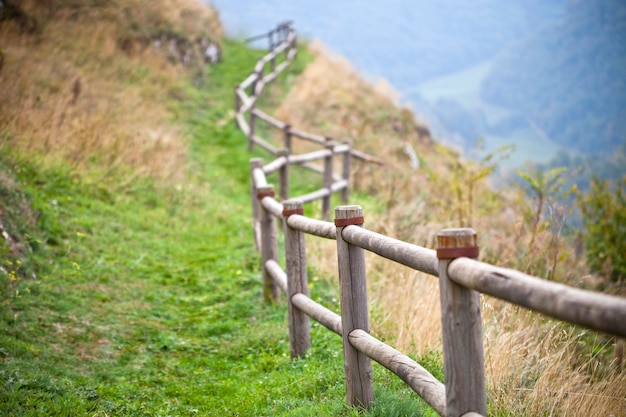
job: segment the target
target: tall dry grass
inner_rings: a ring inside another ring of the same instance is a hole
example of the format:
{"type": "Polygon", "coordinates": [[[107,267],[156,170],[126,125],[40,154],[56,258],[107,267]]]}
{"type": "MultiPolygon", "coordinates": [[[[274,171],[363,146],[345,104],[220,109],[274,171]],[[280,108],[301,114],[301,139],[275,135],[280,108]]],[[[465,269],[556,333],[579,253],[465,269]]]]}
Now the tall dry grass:
{"type": "Polygon", "coordinates": [[[16,3],[24,17],[17,17],[0,22],[0,46],[4,62],[0,70],[0,146],[10,146],[32,155],[39,155],[46,159],[62,158],[79,170],[103,169],[102,175],[115,175],[120,172],[164,178],[182,178],[186,161],[186,143],[182,130],[174,125],[172,110],[167,103],[180,94],[176,89],[184,76],[203,63],[199,60],[185,66],[167,42],[173,39],[194,41],[201,37],[219,41],[223,32],[216,11],[193,0],[123,1],[102,2],[87,0],[68,1],[24,1],[16,3]]]}
{"type": "MultiPolygon", "coordinates": [[[[375,198],[352,203],[363,205],[368,229],[434,249],[437,231],[447,227],[471,226],[478,232],[482,260],[579,287],[594,288],[595,279],[588,271],[584,258],[575,250],[576,242],[553,233],[563,223],[565,208],[554,205],[552,218],[542,219],[540,228],[533,229],[533,202],[520,190],[494,191],[488,180],[477,175],[484,167],[441,145],[431,138],[427,128],[417,122],[409,110],[398,105],[396,95],[382,84],[377,87],[359,77],[344,59],[332,56],[313,42],[314,61],[297,81],[278,111],[278,117],[296,127],[336,138],[350,137],[356,148],[378,155],[387,161],[385,167],[357,164],[353,173],[355,188],[374,194],[375,198]]],[[[482,301],[486,370],[492,415],[626,416],[626,372],[615,365],[612,338],[558,322],[483,295],[482,301]]],[[[438,279],[422,274],[372,255],[366,255],[373,330],[402,351],[419,355],[442,347],[438,279]]],[[[323,275],[336,276],[336,266],[332,243],[310,239],[310,259],[323,275]]]]}

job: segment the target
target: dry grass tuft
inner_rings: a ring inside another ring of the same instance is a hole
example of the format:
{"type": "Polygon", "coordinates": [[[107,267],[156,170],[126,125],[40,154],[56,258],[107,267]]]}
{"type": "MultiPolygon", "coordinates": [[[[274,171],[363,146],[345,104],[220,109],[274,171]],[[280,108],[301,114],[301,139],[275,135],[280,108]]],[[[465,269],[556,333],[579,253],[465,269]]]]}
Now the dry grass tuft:
{"type": "Polygon", "coordinates": [[[105,176],[125,172],[162,178],[182,178],[186,159],[186,143],[182,131],[174,126],[171,110],[166,106],[182,76],[201,65],[195,38],[206,38],[219,41],[222,31],[217,14],[213,9],[191,0],[180,1],[164,0],[150,2],[126,1],[103,2],[84,0],[75,0],[70,2],[52,1],[47,2],[27,1],[19,3],[20,10],[26,18],[14,18],[0,22],[0,46],[4,58],[0,73],[0,141],[30,154],[42,155],[47,159],[62,158],[79,170],[102,169],[105,176]],[[196,59],[184,65],[180,54],[190,48],[196,52],[196,59]],[[21,22],[26,19],[34,23],[27,27],[21,22]]]}
{"type": "MultiPolygon", "coordinates": [[[[398,106],[396,97],[385,88],[376,88],[363,81],[344,59],[332,56],[313,43],[315,60],[300,77],[278,111],[278,117],[298,128],[336,138],[350,137],[356,148],[378,155],[388,162],[384,167],[358,164],[353,171],[353,186],[374,195],[376,199],[352,202],[363,205],[368,229],[430,248],[435,246],[437,232],[446,227],[470,226],[478,231],[482,260],[576,286],[591,288],[595,284],[583,258],[576,249],[576,242],[552,232],[562,224],[564,216],[545,219],[537,230],[533,230],[533,206],[527,197],[517,191],[495,192],[486,178],[478,178],[483,167],[440,145],[431,138],[427,128],[417,123],[409,110],[398,106]]],[[[548,319],[500,301],[483,297],[483,321],[487,376],[494,415],[626,415],[626,371],[614,364],[613,339],[548,319]]],[[[442,348],[438,280],[372,255],[367,255],[373,333],[388,340],[401,351],[419,354],[442,348]]],[[[327,242],[311,240],[309,257],[326,276],[336,276],[336,256],[327,242]]],[[[554,207],[553,213],[567,213],[562,207],[554,207]]]]}

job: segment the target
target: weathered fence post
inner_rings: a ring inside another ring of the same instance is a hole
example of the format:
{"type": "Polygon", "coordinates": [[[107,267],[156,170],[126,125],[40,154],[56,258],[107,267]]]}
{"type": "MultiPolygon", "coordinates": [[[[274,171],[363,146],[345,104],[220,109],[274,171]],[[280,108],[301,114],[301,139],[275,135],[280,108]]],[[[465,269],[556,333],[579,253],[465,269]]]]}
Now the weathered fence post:
{"type": "Polygon", "coordinates": [[[279,170],[279,175],[280,187],[279,191],[281,200],[287,200],[289,197],[289,170],[290,172],[289,163],[289,157],[292,152],[292,138],[289,124],[285,124],[283,128],[284,134],[284,147],[283,152],[280,154],[285,157],[285,163],[279,170]]]}
{"type": "MultiPolygon", "coordinates": [[[[289,50],[294,50],[293,59],[295,59],[297,55],[297,37],[295,34],[295,32],[293,32],[294,34],[293,40],[292,40],[290,48],[286,48],[289,50]]],[[[291,26],[290,27],[291,29],[291,26]]]]}
{"type": "MultiPolygon", "coordinates": [[[[281,41],[280,40],[279,32],[276,30],[272,30],[269,34],[269,53],[273,53],[275,46],[280,45],[281,41]],[[274,41],[274,34],[276,31],[277,38],[278,38],[275,43],[274,41]]],[[[274,55],[271,60],[271,68],[272,72],[275,71],[276,65],[276,58],[274,55]]]]}
{"type": "Polygon", "coordinates": [[[281,200],[285,200],[289,198],[289,171],[288,158],[289,154],[284,148],[278,152],[277,156],[281,156],[285,158],[285,163],[280,167],[278,171],[279,181],[279,195],[281,200]]]}
{"type": "MultiPolygon", "coordinates": [[[[342,190],[341,197],[343,204],[348,204],[349,196],[350,179],[351,165],[350,166],[351,160],[351,153],[349,149],[343,156],[342,178],[346,181],[346,187],[342,190]]],[[[351,140],[347,140],[343,142],[351,147],[351,140]]]]}
{"type": "Polygon", "coordinates": [[[234,89],[235,91],[235,113],[238,114],[241,106],[241,99],[238,93],[239,85],[235,85],[234,89]]]}
{"type": "Polygon", "coordinates": [[[291,125],[289,124],[285,124],[283,128],[284,134],[284,147],[288,154],[289,155],[293,154],[292,153],[292,142],[291,125]]]}
{"type": "Polygon", "coordinates": [[[342,319],[345,376],[346,380],[346,398],[349,405],[369,408],[374,400],[372,384],[372,366],[369,357],[355,349],[349,342],[350,332],[355,329],[360,329],[369,333],[369,327],[364,250],[343,240],[342,233],[344,227],[363,224],[362,208],[358,206],[340,206],[335,209],[335,218],[337,245],[338,267],[340,282],[341,313],[342,319]]]}
{"type": "Polygon", "coordinates": [[[333,183],[333,166],[334,150],[333,152],[334,144],[331,138],[326,138],[327,142],[325,146],[328,151],[329,149],[330,154],[324,158],[323,187],[328,190],[328,195],[324,196],[322,200],[322,216],[323,220],[328,221],[330,217],[330,210],[332,194],[331,188],[333,183]]]}
{"type": "Polygon", "coordinates": [[[480,294],[476,291],[468,289],[453,282],[448,277],[448,266],[456,257],[478,258],[478,252],[476,231],[467,227],[457,229],[444,229],[437,234],[437,256],[439,260],[439,269],[444,357],[444,363],[447,410],[447,417],[458,417],[470,412],[486,415],[486,396],[484,372],[484,361],[480,304],[480,294]]]}
{"type": "MultiPolygon", "coordinates": [[[[273,260],[277,261],[277,235],[276,222],[274,216],[260,204],[261,218],[261,253],[263,269],[263,276],[264,298],[265,302],[273,302],[278,301],[279,293],[279,288],[273,281],[272,277],[266,269],[265,265],[268,260],[273,260]]],[[[273,184],[257,188],[257,196],[260,203],[264,197],[275,197],[273,184]]]]}
{"type": "Polygon", "coordinates": [[[283,212],[285,239],[285,252],[287,275],[287,286],[290,344],[291,358],[302,357],[311,346],[309,316],[302,312],[291,303],[292,295],[300,293],[308,296],[308,282],[306,264],[306,256],[305,237],[302,231],[289,227],[287,220],[290,215],[297,214],[304,215],[304,206],[302,202],[297,200],[283,201],[283,212]]]}
{"type": "Polygon", "coordinates": [[[249,111],[249,123],[248,146],[248,151],[253,151],[255,145],[254,138],[255,134],[256,116],[254,111],[256,104],[256,97],[253,91],[253,95],[251,98],[255,101],[248,111],[249,111]]]}
{"type": "Polygon", "coordinates": [[[256,72],[257,76],[257,81],[254,86],[253,94],[256,98],[257,97],[259,96],[262,88],[258,88],[260,84],[263,88],[264,86],[264,82],[263,77],[264,79],[264,73],[265,65],[262,65],[259,70],[260,71],[256,72]]]}
{"type": "Polygon", "coordinates": [[[250,166],[251,186],[251,199],[252,203],[253,225],[254,241],[257,251],[261,252],[260,219],[260,203],[257,195],[257,191],[254,178],[254,170],[257,168],[262,168],[263,164],[263,158],[252,158],[249,162],[250,166]]]}
{"type": "Polygon", "coordinates": [[[268,32],[268,39],[269,43],[268,48],[268,52],[272,52],[272,51],[274,48],[274,43],[273,36],[276,29],[275,29],[268,32]]]}

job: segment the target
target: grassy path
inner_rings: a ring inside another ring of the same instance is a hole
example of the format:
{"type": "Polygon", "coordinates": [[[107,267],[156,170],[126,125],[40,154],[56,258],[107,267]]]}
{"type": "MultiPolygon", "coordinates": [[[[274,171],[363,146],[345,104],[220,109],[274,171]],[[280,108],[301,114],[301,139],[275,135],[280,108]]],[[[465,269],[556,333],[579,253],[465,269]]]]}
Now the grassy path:
{"type": "MultiPolygon", "coordinates": [[[[232,85],[245,77],[255,62],[256,54],[236,43],[225,43],[225,62],[212,69],[205,89],[182,88],[179,116],[192,132],[190,180],[182,187],[159,186],[146,181],[135,181],[123,188],[100,180],[97,174],[77,177],[62,167],[42,168],[36,162],[13,155],[0,158],[7,175],[1,189],[4,205],[17,204],[25,194],[30,199],[33,221],[22,224],[22,232],[34,252],[15,257],[3,255],[0,337],[0,416],[201,416],[358,415],[345,407],[340,338],[314,325],[312,331],[313,347],[307,359],[290,361],[285,307],[262,304],[259,258],[252,245],[248,184],[248,158],[243,137],[232,125],[232,85]]],[[[426,409],[407,388],[377,367],[375,373],[377,402],[371,415],[413,415],[426,409]]]]}

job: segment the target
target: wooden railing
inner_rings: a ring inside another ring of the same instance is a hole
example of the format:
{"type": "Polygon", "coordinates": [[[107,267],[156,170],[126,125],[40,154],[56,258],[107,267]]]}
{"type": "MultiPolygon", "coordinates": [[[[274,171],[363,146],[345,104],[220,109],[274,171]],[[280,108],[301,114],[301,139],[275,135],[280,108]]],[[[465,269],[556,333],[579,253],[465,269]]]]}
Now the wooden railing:
{"type": "MultiPolygon", "coordinates": [[[[443,229],[437,236],[438,247],[433,250],[391,238],[363,228],[364,219],[361,207],[352,204],[336,207],[334,223],[304,216],[304,203],[311,200],[311,196],[279,202],[275,199],[274,186],[267,182],[266,173],[273,172],[289,158],[282,156],[266,165],[259,159],[253,159],[250,164],[254,215],[258,228],[257,243],[262,256],[264,297],[267,302],[277,301],[281,290],[287,297],[291,357],[302,357],[311,345],[309,317],[342,337],[343,343],[347,401],[350,405],[368,408],[373,402],[371,358],[402,379],[441,416],[485,416],[487,412],[480,302],[480,293],[487,294],[560,320],[626,338],[626,299],[578,289],[548,281],[513,270],[478,262],[477,234],[471,228],[443,229]],[[415,361],[369,334],[369,322],[364,254],[366,250],[439,279],[442,316],[445,386],[415,361]],[[308,291],[305,234],[336,240],[340,291],[341,316],[310,299],[308,291]],[[279,265],[277,245],[277,219],[281,223],[285,241],[285,270],[279,265]]],[[[286,35],[286,43],[296,39],[286,35]]]]}
{"type": "Polygon", "coordinates": [[[321,189],[300,197],[305,203],[322,199],[322,218],[328,219],[330,214],[330,202],[332,193],[340,192],[343,202],[348,201],[350,168],[350,158],[381,164],[384,162],[380,159],[351,148],[350,139],[346,139],[340,144],[331,138],[297,129],[286,123],[271,116],[257,107],[257,102],[266,85],[274,81],[281,72],[285,70],[297,56],[296,35],[291,22],[284,22],[268,33],[248,38],[250,42],[267,38],[269,42],[269,52],[258,61],[252,73],[241,83],[235,87],[235,116],[237,125],[248,138],[248,149],[253,150],[256,144],[278,158],[263,168],[265,174],[277,172],[279,179],[279,194],[282,200],[289,198],[289,166],[301,166],[321,174],[323,181],[321,189]],[[260,136],[257,127],[259,121],[280,132],[283,139],[282,146],[278,146],[267,139],[260,136]],[[320,150],[298,155],[294,155],[293,142],[296,138],[319,146],[320,150]],[[341,156],[342,164],[341,172],[335,173],[334,160],[341,156]],[[323,164],[314,164],[318,161],[323,161],[323,164]]]}

